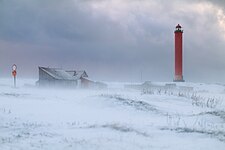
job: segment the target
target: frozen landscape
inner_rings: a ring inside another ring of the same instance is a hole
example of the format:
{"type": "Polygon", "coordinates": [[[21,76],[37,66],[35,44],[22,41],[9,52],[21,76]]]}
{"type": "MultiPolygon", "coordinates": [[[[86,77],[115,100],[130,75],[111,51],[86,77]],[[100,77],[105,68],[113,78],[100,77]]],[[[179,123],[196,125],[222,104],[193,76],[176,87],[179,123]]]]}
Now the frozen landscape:
{"type": "MultiPolygon", "coordinates": [[[[0,79],[0,149],[3,150],[63,150],[85,149],[96,150],[110,150],[153,149],[160,150],[164,149],[175,150],[188,150],[192,149],[197,150],[223,150],[225,146],[225,86],[216,84],[178,83],[181,85],[185,85],[194,87],[194,91],[171,90],[158,90],[146,91],[130,89],[125,89],[122,83],[110,83],[109,88],[104,90],[54,89],[42,89],[35,87],[35,80],[18,80],[18,88],[12,88],[12,79],[0,79]]],[[[166,84],[164,83],[154,83],[157,84],[166,84]]]]}
{"type": "Polygon", "coordinates": [[[0,150],[225,150],[225,0],[0,0],[0,150]]]}

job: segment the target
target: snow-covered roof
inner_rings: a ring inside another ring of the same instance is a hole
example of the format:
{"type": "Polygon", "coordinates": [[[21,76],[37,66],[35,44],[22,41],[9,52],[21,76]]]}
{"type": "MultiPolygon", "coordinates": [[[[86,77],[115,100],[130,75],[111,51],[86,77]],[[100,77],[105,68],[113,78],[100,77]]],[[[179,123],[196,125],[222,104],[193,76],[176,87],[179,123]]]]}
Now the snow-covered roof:
{"type": "Polygon", "coordinates": [[[39,68],[51,76],[56,79],[63,80],[76,80],[78,79],[77,76],[71,76],[69,73],[62,69],[58,68],[51,68],[39,67],[39,68]]]}

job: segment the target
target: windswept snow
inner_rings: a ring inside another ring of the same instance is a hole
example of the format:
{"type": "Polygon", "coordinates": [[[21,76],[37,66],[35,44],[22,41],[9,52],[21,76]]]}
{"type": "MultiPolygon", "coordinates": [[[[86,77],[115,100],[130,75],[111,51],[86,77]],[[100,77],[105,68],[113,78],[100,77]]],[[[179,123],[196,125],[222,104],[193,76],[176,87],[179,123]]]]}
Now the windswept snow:
{"type": "Polygon", "coordinates": [[[73,149],[109,150],[154,149],[159,150],[163,149],[170,150],[188,150],[192,149],[197,150],[213,150],[211,149],[223,150],[225,146],[225,86],[216,84],[179,83],[181,84],[194,87],[194,92],[169,93],[168,91],[147,93],[137,90],[124,89],[121,83],[111,84],[110,89],[102,90],[54,89],[40,89],[36,87],[27,85],[34,85],[35,81],[31,80],[19,80],[18,88],[12,88],[12,81],[8,79],[0,80],[0,149],[5,150],[51,150],[75,150],[73,149]]]}

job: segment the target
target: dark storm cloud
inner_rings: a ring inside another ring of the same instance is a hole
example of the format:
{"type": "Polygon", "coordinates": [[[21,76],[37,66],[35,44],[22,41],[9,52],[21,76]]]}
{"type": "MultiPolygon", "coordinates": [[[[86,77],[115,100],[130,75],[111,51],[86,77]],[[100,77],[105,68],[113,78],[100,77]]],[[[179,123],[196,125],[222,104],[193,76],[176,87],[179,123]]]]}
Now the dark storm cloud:
{"type": "Polygon", "coordinates": [[[75,39],[85,41],[85,38],[92,38],[92,35],[87,36],[87,33],[92,30],[88,27],[88,23],[92,23],[91,17],[89,12],[83,13],[79,5],[74,3],[71,1],[62,2],[64,1],[46,1],[48,2],[42,0],[38,1],[29,1],[25,0],[19,1],[13,0],[11,1],[1,1],[1,16],[2,20],[1,23],[1,37],[5,39],[13,40],[18,41],[22,40],[23,41],[27,40],[33,42],[38,42],[53,39],[58,39],[58,38],[67,40],[71,40],[75,39]]]}
{"type": "MultiPolygon", "coordinates": [[[[86,69],[93,78],[103,80],[119,80],[136,81],[140,80],[141,71],[145,80],[156,80],[171,81],[173,77],[173,33],[174,27],[178,22],[184,26],[185,72],[184,76],[191,81],[198,81],[199,78],[205,81],[225,81],[216,74],[220,73],[225,74],[221,69],[225,66],[225,62],[222,57],[224,45],[224,40],[218,29],[218,19],[215,14],[215,10],[209,11],[207,10],[202,13],[195,9],[195,4],[205,3],[206,1],[182,1],[175,0],[171,2],[163,0],[158,1],[154,0],[150,1],[142,0],[108,0],[70,0],[66,1],[58,0],[0,0],[0,50],[1,54],[0,59],[0,69],[7,72],[11,64],[16,63],[21,67],[21,75],[37,75],[37,66],[40,65],[57,67],[86,69]]],[[[216,6],[221,6],[221,2],[207,1],[207,3],[211,3],[216,6]]]]}

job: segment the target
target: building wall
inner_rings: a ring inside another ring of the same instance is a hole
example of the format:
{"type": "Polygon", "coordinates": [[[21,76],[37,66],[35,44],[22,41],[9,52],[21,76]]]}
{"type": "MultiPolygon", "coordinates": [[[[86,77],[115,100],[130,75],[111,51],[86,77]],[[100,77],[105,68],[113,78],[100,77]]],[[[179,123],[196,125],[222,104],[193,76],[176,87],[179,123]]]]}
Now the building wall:
{"type": "Polygon", "coordinates": [[[83,88],[89,88],[94,87],[94,82],[84,78],[81,78],[81,83],[80,87],[83,88]]]}
{"type": "Polygon", "coordinates": [[[45,72],[41,69],[39,67],[39,81],[38,82],[39,86],[48,86],[56,84],[55,83],[55,79],[51,76],[45,72]]]}
{"type": "Polygon", "coordinates": [[[81,78],[81,86],[79,87],[84,88],[88,88],[99,89],[103,89],[107,88],[107,85],[103,83],[99,82],[95,82],[87,79],[85,78],[81,78]]]}

